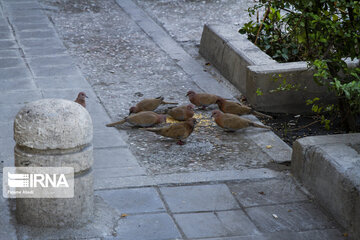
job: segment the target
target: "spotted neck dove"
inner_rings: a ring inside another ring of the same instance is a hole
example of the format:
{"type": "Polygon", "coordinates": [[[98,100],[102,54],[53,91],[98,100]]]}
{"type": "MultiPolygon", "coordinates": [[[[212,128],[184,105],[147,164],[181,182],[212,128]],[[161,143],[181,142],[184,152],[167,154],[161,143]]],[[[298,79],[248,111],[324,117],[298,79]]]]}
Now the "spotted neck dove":
{"type": "Polygon", "coordinates": [[[271,116],[258,112],[249,107],[236,102],[228,101],[222,98],[219,98],[216,102],[216,103],[221,111],[225,113],[229,113],[233,114],[238,115],[252,114],[256,116],[263,117],[272,118],[271,116]]]}
{"type": "Polygon", "coordinates": [[[212,113],[212,117],[214,117],[216,124],[227,131],[231,131],[232,132],[241,129],[249,127],[255,127],[259,128],[272,129],[268,126],[266,126],[255,123],[247,119],[240,117],[237,115],[232,114],[228,113],[222,113],[222,112],[218,110],[214,110],[212,113]]]}
{"type": "Polygon", "coordinates": [[[166,115],[157,114],[157,113],[149,111],[144,111],[125,117],[123,120],[105,125],[108,127],[113,127],[113,126],[125,123],[125,122],[137,127],[150,127],[156,124],[166,122],[166,115]]]}
{"type": "Polygon", "coordinates": [[[219,98],[219,96],[213,94],[203,93],[196,93],[193,91],[188,91],[186,97],[187,95],[190,101],[190,102],[199,107],[203,107],[201,108],[204,109],[208,106],[212,104],[216,104],[216,102],[219,98]]]}
{"type": "Polygon", "coordinates": [[[159,105],[166,104],[178,104],[176,103],[162,101],[165,99],[162,97],[156,97],[158,98],[149,99],[145,99],[139,102],[134,106],[129,109],[129,115],[133,113],[138,113],[144,111],[152,111],[156,109],[159,105]]]}
{"type": "Polygon", "coordinates": [[[167,114],[169,115],[176,120],[180,121],[184,121],[193,117],[194,113],[194,106],[190,104],[189,105],[181,106],[173,108],[169,110],[168,110],[167,114]]]}
{"type": "Polygon", "coordinates": [[[85,99],[88,98],[86,94],[83,92],[79,92],[79,93],[75,101],[77,103],[81,105],[85,108],[86,108],[86,103],[85,99]]]}
{"type": "Polygon", "coordinates": [[[193,132],[196,121],[196,119],[192,118],[189,119],[183,122],[177,123],[167,126],[159,128],[145,128],[146,131],[150,131],[162,136],[172,138],[179,141],[177,141],[177,144],[181,145],[186,144],[182,141],[185,139],[193,132]]]}

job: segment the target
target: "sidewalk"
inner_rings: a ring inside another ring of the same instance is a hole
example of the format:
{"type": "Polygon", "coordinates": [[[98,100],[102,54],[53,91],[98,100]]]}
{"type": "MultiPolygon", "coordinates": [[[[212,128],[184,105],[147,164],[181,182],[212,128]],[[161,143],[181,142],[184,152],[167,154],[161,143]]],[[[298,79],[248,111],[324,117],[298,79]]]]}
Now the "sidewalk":
{"type": "MultiPolygon", "coordinates": [[[[223,239],[344,239],[335,221],[328,217],[294,181],[287,171],[274,171],[275,162],[289,161],[291,152],[288,146],[270,132],[250,130],[227,136],[218,128],[198,128],[183,147],[150,134],[127,128],[106,128],[105,124],[126,115],[130,105],[144,97],[164,95],[166,99],[175,100],[182,104],[188,103],[184,93],[190,89],[215,93],[231,99],[233,93],[212,77],[194,57],[190,46],[185,46],[169,35],[168,30],[163,28],[141,8],[131,0],[105,1],[70,1],[66,4],[60,1],[44,0],[40,4],[35,0],[0,0],[0,157],[2,166],[13,166],[12,122],[17,112],[25,103],[42,98],[61,98],[74,100],[79,91],[85,91],[89,97],[87,108],[94,122],[94,158],[96,206],[94,219],[89,225],[79,229],[38,229],[16,224],[13,216],[15,203],[0,197],[0,239],[155,239],[223,239]],[[265,149],[270,144],[273,148],[265,149]]],[[[199,112],[203,120],[210,119],[208,112],[199,112]]]]}

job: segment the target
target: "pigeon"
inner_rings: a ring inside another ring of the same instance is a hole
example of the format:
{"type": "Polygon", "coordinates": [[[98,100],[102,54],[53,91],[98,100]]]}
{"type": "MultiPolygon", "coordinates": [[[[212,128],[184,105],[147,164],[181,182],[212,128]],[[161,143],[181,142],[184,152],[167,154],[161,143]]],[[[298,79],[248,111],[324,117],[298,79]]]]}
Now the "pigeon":
{"type": "Polygon", "coordinates": [[[159,128],[144,128],[144,130],[156,133],[158,135],[175,139],[179,145],[183,145],[186,143],[182,141],[191,135],[192,131],[193,132],[196,121],[196,119],[192,118],[189,119],[183,122],[177,123],[167,126],[159,128]]]}
{"type": "Polygon", "coordinates": [[[176,120],[180,121],[184,121],[193,117],[194,113],[194,106],[190,104],[188,105],[186,105],[173,108],[168,110],[167,114],[169,115],[176,120]]]}
{"type": "Polygon", "coordinates": [[[84,92],[79,92],[79,93],[75,101],[77,103],[81,105],[85,108],[86,108],[86,103],[85,98],[89,98],[87,96],[84,92]]]}
{"type": "Polygon", "coordinates": [[[176,104],[178,103],[165,102],[163,97],[159,96],[161,97],[159,97],[152,99],[145,99],[136,104],[136,106],[131,107],[129,110],[129,115],[133,113],[138,113],[144,111],[152,111],[156,109],[159,105],[164,104],[176,104]]]}
{"type": "Polygon", "coordinates": [[[222,113],[222,112],[218,110],[214,110],[212,113],[212,117],[214,117],[216,124],[222,128],[224,128],[226,131],[233,132],[237,130],[249,127],[256,127],[260,128],[271,129],[271,127],[255,123],[247,119],[238,116],[238,115],[227,113],[222,113]]]}
{"type": "Polygon", "coordinates": [[[228,101],[222,98],[219,98],[216,102],[216,103],[221,111],[225,113],[229,113],[233,114],[238,115],[252,114],[256,116],[263,117],[272,118],[271,116],[258,112],[249,107],[236,102],[228,101]]]}
{"type": "Polygon", "coordinates": [[[202,93],[196,93],[193,91],[188,91],[186,95],[187,96],[189,97],[190,102],[199,107],[202,107],[202,109],[206,109],[206,107],[212,104],[216,104],[216,102],[220,97],[216,95],[212,94],[202,93]]]}
{"type": "Polygon", "coordinates": [[[108,127],[112,127],[116,125],[125,123],[126,122],[136,127],[150,127],[156,124],[162,123],[166,122],[166,115],[161,115],[151,111],[143,111],[129,116],[120,121],[112,123],[105,125],[108,127]]]}

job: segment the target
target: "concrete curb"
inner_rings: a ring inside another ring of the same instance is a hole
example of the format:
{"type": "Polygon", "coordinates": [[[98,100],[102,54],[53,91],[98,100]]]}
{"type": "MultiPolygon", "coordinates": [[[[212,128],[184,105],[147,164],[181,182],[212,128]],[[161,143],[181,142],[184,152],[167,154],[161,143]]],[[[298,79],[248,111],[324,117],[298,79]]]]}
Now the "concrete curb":
{"type": "Polygon", "coordinates": [[[249,103],[259,110],[269,112],[301,113],[310,111],[309,106],[306,106],[305,101],[317,97],[331,101],[333,100],[333,96],[329,94],[326,87],[322,87],[316,84],[312,78],[313,72],[308,70],[306,62],[278,63],[252,43],[243,35],[239,34],[235,27],[224,25],[204,25],[200,48],[200,54],[207,59],[231,82],[246,96],[249,103]],[[275,92],[270,92],[278,87],[285,79],[287,83],[298,85],[300,91],[295,90],[275,92]],[[255,93],[259,88],[263,93],[260,97],[255,93]]]}
{"type": "Polygon", "coordinates": [[[293,147],[292,164],[292,172],[315,197],[322,206],[329,211],[342,226],[354,234],[354,239],[360,239],[360,166],[359,162],[360,142],[360,134],[343,134],[340,135],[308,137],[300,139],[295,142],[293,147]]]}

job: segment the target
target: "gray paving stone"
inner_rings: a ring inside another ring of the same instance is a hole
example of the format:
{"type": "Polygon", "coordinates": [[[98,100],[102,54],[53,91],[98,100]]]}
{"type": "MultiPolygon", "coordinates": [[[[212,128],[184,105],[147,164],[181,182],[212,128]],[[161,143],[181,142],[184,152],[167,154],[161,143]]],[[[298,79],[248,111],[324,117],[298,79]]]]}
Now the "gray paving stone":
{"type": "Polygon", "coordinates": [[[148,214],[144,215],[128,216],[125,218],[121,218],[119,222],[119,226],[116,228],[117,234],[120,239],[129,240],[136,240],[134,239],[143,240],[158,240],[173,239],[177,239],[182,238],[176,227],[174,223],[168,214],[164,213],[160,213],[158,214],[148,214]]]}
{"type": "Polygon", "coordinates": [[[115,190],[97,191],[96,194],[103,198],[109,205],[117,209],[122,213],[131,214],[137,213],[141,213],[158,212],[165,211],[165,208],[157,192],[154,188],[136,188],[134,189],[123,189],[115,190]]]}
{"type": "Polygon", "coordinates": [[[317,229],[335,228],[336,227],[335,223],[328,218],[318,207],[311,203],[296,203],[294,204],[278,205],[247,208],[246,211],[259,230],[263,232],[290,231],[303,231],[317,229]],[[274,213],[278,218],[273,217],[274,213]]]}
{"type": "Polygon", "coordinates": [[[13,122],[13,119],[14,121],[16,115],[18,112],[23,106],[22,104],[0,104],[0,124],[1,122],[4,123],[13,122]]]}
{"type": "Polygon", "coordinates": [[[30,48],[28,49],[23,49],[26,57],[37,56],[46,56],[63,55],[67,53],[67,52],[65,48],[30,48]]]}
{"type": "Polygon", "coordinates": [[[57,38],[40,38],[38,39],[20,39],[20,43],[23,47],[24,49],[29,48],[42,48],[40,49],[47,48],[64,48],[64,46],[62,42],[57,38]]]}
{"type": "Polygon", "coordinates": [[[7,25],[0,25],[0,32],[9,32],[10,30],[9,26],[7,25]]]}
{"type": "Polygon", "coordinates": [[[127,167],[139,167],[139,166],[136,160],[128,148],[109,148],[107,149],[94,149],[94,168],[116,168],[127,167]]]}
{"type": "Polygon", "coordinates": [[[50,24],[50,22],[48,18],[43,15],[44,16],[32,16],[16,17],[13,19],[11,19],[11,23],[15,25],[20,24],[50,24]]]}
{"type": "Polygon", "coordinates": [[[94,189],[97,190],[107,190],[112,189],[127,188],[148,187],[156,186],[155,182],[153,181],[151,177],[147,176],[124,176],[126,177],[108,178],[96,178],[94,181],[94,189]]]}
{"type": "Polygon", "coordinates": [[[90,87],[89,83],[85,80],[83,76],[76,74],[78,75],[62,76],[59,77],[57,76],[41,77],[35,78],[35,81],[39,87],[39,88],[44,89],[85,89],[90,87]]]}
{"type": "Polygon", "coordinates": [[[31,75],[29,71],[26,67],[17,67],[15,68],[1,68],[0,71],[0,78],[3,79],[7,79],[24,78],[31,78],[31,75]]]}
{"type": "Polygon", "coordinates": [[[30,65],[35,77],[45,77],[60,76],[79,75],[80,75],[80,71],[75,67],[73,65],[69,65],[49,66],[45,66],[41,67],[35,66],[30,65]]]}
{"type": "Polygon", "coordinates": [[[231,209],[235,209],[239,207],[236,201],[225,184],[218,184],[216,185],[204,185],[192,186],[170,187],[164,187],[160,189],[164,196],[165,200],[168,204],[171,211],[174,212],[183,212],[206,211],[224,210],[231,209]]]}
{"type": "MultiPolygon", "coordinates": [[[[7,90],[15,90],[32,89],[36,89],[36,85],[35,84],[31,78],[4,78],[6,79],[1,79],[1,85],[0,89],[4,91],[7,90]]],[[[1,73],[0,75],[1,78],[1,73]]],[[[1,69],[0,71],[1,72],[1,69]]]]}
{"type": "Polygon", "coordinates": [[[38,9],[42,7],[36,2],[6,2],[5,7],[6,9],[12,11],[10,10],[19,9],[38,9]]]}
{"type": "Polygon", "coordinates": [[[239,236],[234,237],[216,238],[206,238],[206,240],[311,240],[343,240],[345,239],[342,234],[341,232],[340,232],[336,229],[328,229],[324,230],[317,230],[302,232],[285,232],[267,233],[259,235],[239,236]]]}
{"type": "Polygon", "coordinates": [[[38,100],[42,98],[41,92],[38,90],[16,90],[12,91],[0,91],[0,103],[3,104],[25,104],[32,101],[38,100]]]}
{"type": "MultiPolygon", "coordinates": [[[[2,194],[0,194],[0,215],[2,216],[0,219],[0,226],[1,224],[0,233],[0,239],[13,240],[17,240],[16,231],[15,227],[12,223],[12,217],[9,206],[9,201],[14,201],[3,198],[2,194]]],[[[1,178],[0,182],[2,185],[2,174],[0,174],[0,178],[1,178]]]]}
{"type": "Polygon", "coordinates": [[[13,40],[14,38],[13,34],[9,31],[0,31],[0,40],[13,40]]]}
{"type": "Polygon", "coordinates": [[[58,56],[54,56],[38,57],[27,58],[27,60],[30,64],[31,66],[35,67],[39,67],[57,65],[74,65],[74,59],[71,57],[67,55],[58,56]]]}
{"type": "Polygon", "coordinates": [[[126,147],[127,145],[125,142],[117,132],[116,130],[107,128],[104,125],[103,128],[94,130],[93,143],[94,147],[97,148],[116,147],[126,147]]]}
{"type": "Polygon", "coordinates": [[[18,48],[18,47],[15,41],[13,40],[0,40],[0,49],[5,49],[18,48]]]}
{"type": "Polygon", "coordinates": [[[230,190],[243,206],[246,207],[262,205],[280,203],[284,203],[298,201],[303,201],[308,199],[306,195],[301,192],[296,186],[291,178],[284,179],[272,179],[264,181],[249,182],[245,182],[232,184],[228,184],[230,190]]]}
{"type": "Polygon", "coordinates": [[[241,209],[236,211],[213,212],[205,213],[174,214],[174,216],[176,221],[189,239],[209,237],[217,237],[240,236],[255,235],[260,234],[256,227],[249,219],[241,209]]]}
{"type": "Polygon", "coordinates": [[[13,124],[8,122],[9,123],[0,123],[0,138],[11,139],[13,139],[13,124]]]}
{"type": "Polygon", "coordinates": [[[17,35],[19,38],[20,39],[34,39],[51,38],[56,37],[56,36],[55,32],[51,30],[45,31],[40,31],[36,30],[38,31],[22,31],[17,33],[17,35]]]}
{"type": "Polygon", "coordinates": [[[6,50],[2,49],[1,51],[0,49],[0,58],[16,58],[20,57],[20,54],[18,49],[12,49],[6,50]]]}
{"type": "Polygon", "coordinates": [[[146,171],[142,168],[135,166],[136,167],[132,167],[112,168],[98,168],[94,169],[94,174],[95,178],[119,178],[123,177],[140,176],[146,176],[146,171]]]}
{"type": "Polygon", "coordinates": [[[48,23],[29,23],[25,24],[23,23],[19,23],[13,26],[17,32],[36,31],[52,31],[54,30],[52,26],[48,23]]]}
{"type": "Polygon", "coordinates": [[[0,58],[0,68],[18,67],[25,67],[25,63],[24,63],[23,59],[19,58],[0,58]]]}
{"type": "Polygon", "coordinates": [[[7,12],[7,14],[9,14],[11,18],[18,16],[22,16],[23,17],[28,16],[26,17],[33,16],[38,16],[44,14],[42,10],[40,9],[14,9],[10,11],[12,12],[7,12]]]}

